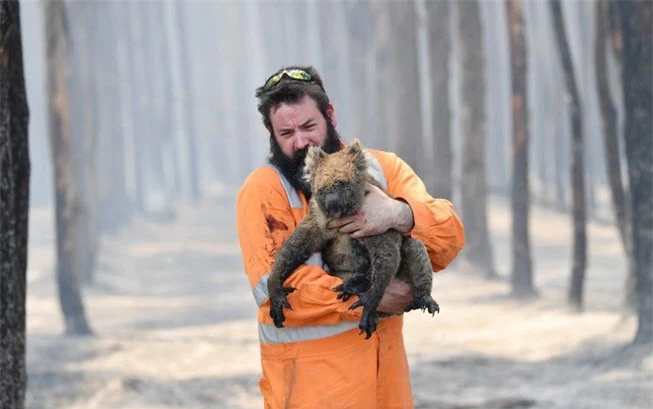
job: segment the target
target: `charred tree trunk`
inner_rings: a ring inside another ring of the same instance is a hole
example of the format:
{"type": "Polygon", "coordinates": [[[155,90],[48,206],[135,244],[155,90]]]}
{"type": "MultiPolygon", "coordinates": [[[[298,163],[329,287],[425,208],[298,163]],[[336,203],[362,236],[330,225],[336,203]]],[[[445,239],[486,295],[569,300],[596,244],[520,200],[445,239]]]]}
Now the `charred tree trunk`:
{"type": "Polygon", "coordinates": [[[558,47],[567,90],[570,96],[570,105],[572,128],[572,153],[571,180],[573,203],[574,249],[573,263],[569,296],[569,301],[574,309],[582,310],[583,300],[583,289],[585,277],[587,248],[586,237],[586,214],[583,154],[584,149],[583,134],[583,125],[582,110],[574,76],[574,69],[566,36],[560,2],[556,0],[551,0],[550,4],[558,47]]]}
{"type": "Polygon", "coordinates": [[[18,1],[2,1],[0,5],[0,85],[0,375],[0,408],[23,408],[26,388],[25,340],[26,332],[26,280],[30,166],[28,144],[28,122],[29,116],[24,77],[19,6],[18,1]]]}
{"type": "Polygon", "coordinates": [[[485,148],[486,144],[485,105],[484,64],[481,21],[479,3],[475,0],[469,0],[458,4],[461,66],[461,108],[462,166],[461,191],[462,215],[465,224],[467,241],[463,255],[464,269],[471,273],[479,273],[488,278],[496,277],[494,270],[487,225],[487,193],[485,148]]]}
{"type": "Polygon", "coordinates": [[[450,5],[448,0],[442,1],[429,1],[425,3],[429,20],[428,29],[428,35],[430,52],[429,63],[429,71],[432,84],[432,130],[434,146],[434,173],[432,177],[433,183],[429,190],[435,197],[444,198],[451,200],[453,193],[453,171],[451,139],[451,111],[448,86],[449,80],[449,68],[451,44],[450,31],[450,5]]]}
{"type": "Polygon", "coordinates": [[[536,295],[533,283],[528,216],[529,212],[528,153],[529,138],[528,133],[527,86],[527,60],[525,36],[525,27],[523,15],[523,4],[521,0],[507,0],[507,8],[509,31],[511,68],[512,76],[513,148],[513,174],[511,198],[513,218],[512,230],[513,266],[511,279],[512,295],[516,297],[532,297],[536,295]]]}
{"type": "Polygon", "coordinates": [[[624,133],[631,196],[632,236],[636,276],[638,324],[637,332],[634,340],[635,344],[653,344],[653,267],[652,263],[653,233],[653,109],[653,52],[652,48],[653,4],[649,1],[619,2],[623,40],[623,82],[625,110],[624,133]]]}
{"type": "Polygon", "coordinates": [[[82,335],[91,333],[86,318],[80,290],[80,273],[76,267],[80,245],[79,228],[79,188],[75,183],[72,152],[72,138],[70,121],[69,94],[69,76],[70,70],[68,66],[70,35],[64,2],[47,2],[44,9],[46,25],[48,68],[49,129],[54,168],[56,209],[57,279],[59,298],[65,321],[66,334],[82,335]]]}
{"type": "Polygon", "coordinates": [[[183,94],[182,105],[182,109],[184,120],[184,135],[188,144],[187,148],[189,177],[190,195],[192,201],[197,202],[201,197],[199,171],[200,165],[198,161],[197,144],[196,133],[194,123],[193,108],[195,107],[195,103],[192,91],[192,81],[189,68],[190,61],[188,57],[188,50],[189,46],[187,38],[186,27],[186,5],[182,2],[177,2],[175,5],[177,29],[177,34],[179,38],[180,64],[180,72],[181,86],[183,94]]]}
{"type": "Polygon", "coordinates": [[[418,67],[417,38],[417,19],[414,1],[403,1],[389,2],[391,28],[393,32],[393,42],[392,51],[393,59],[394,83],[396,84],[394,97],[398,103],[396,119],[399,129],[393,150],[414,169],[418,175],[425,175],[421,106],[420,101],[420,77],[418,67]]]}
{"type": "Polygon", "coordinates": [[[596,77],[602,125],[606,167],[615,218],[624,252],[628,260],[628,269],[625,290],[625,305],[631,308],[635,309],[635,280],[634,263],[631,238],[629,230],[630,223],[630,213],[627,208],[626,203],[627,193],[623,187],[619,148],[619,134],[617,124],[617,112],[610,93],[607,69],[607,62],[606,47],[609,43],[610,38],[607,31],[608,7],[602,2],[597,2],[595,11],[596,27],[595,56],[596,77]]]}

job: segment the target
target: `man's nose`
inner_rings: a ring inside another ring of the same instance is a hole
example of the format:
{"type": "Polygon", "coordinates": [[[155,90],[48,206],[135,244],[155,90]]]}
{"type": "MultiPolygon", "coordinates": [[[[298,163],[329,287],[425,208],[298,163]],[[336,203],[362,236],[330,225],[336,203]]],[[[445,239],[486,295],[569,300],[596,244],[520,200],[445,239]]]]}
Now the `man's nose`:
{"type": "Polygon", "coordinates": [[[301,150],[308,146],[310,142],[306,135],[300,132],[297,132],[295,136],[295,150],[301,150]]]}

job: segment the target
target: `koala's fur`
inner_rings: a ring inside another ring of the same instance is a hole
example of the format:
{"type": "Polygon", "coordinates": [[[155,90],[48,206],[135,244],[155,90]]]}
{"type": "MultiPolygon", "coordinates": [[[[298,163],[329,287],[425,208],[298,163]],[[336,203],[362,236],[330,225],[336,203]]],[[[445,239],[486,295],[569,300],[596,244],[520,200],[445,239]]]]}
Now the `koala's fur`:
{"type": "Polygon", "coordinates": [[[433,314],[440,309],[431,296],[432,272],[426,248],[422,242],[404,236],[392,229],[383,234],[355,239],[334,229],[325,227],[331,219],[356,214],[360,209],[364,198],[367,182],[380,187],[376,181],[368,174],[366,153],[359,141],[355,141],[340,151],[328,155],[318,147],[311,147],[306,158],[304,171],[306,180],[310,182],[313,194],[309,204],[309,211],[277,253],[268,283],[271,307],[270,314],[277,327],[283,327],[284,316],[283,307],[291,308],[286,295],[296,289],[283,286],[284,281],[316,251],[321,251],[322,259],[330,269],[327,273],[343,278],[343,284],[333,289],[344,302],[353,295],[358,295],[360,299],[352,305],[352,309],[363,306],[363,311],[359,327],[369,338],[376,329],[379,315],[376,310],[391,279],[395,276],[411,285],[414,299],[404,311],[420,308],[433,314]]]}

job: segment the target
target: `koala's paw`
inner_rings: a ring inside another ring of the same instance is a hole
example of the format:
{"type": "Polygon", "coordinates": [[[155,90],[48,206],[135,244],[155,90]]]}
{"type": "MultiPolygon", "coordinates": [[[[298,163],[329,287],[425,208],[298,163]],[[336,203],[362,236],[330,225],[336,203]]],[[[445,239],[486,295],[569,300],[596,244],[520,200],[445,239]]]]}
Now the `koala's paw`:
{"type": "Polygon", "coordinates": [[[333,288],[333,291],[338,292],[337,299],[341,299],[344,303],[353,295],[361,296],[364,292],[368,290],[370,285],[369,277],[363,274],[359,274],[346,281],[342,284],[337,286],[333,288]]]}
{"type": "Polygon", "coordinates": [[[281,287],[280,290],[270,294],[270,315],[272,318],[276,327],[281,328],[283,327],[283,323],[285,320],[285,316],[283,312],[283,308],[293,309],[287,299],[287,295],[296,289],[292,287],[281,287]]]}
{"type": "Polygon", "coordinates": [[[429,295],[424,296],[415,299],[405,307],[404,311],[408,312],[412,310],[420,309],[423,311],[429,310],[428,311],[432,316],[437,312],[439,313],[440,309],[438,303],[429,295]]]}
{"type": "Polygon", "coordinates": [[[359,334],[366,333],[366,339],[369,339],[374,331],[376,330],[378,323],[378,314],[376,310],[372,308],[365,306],[363,310],[362,316],[359,325],[360,330],[361,330],[359,334]]]}

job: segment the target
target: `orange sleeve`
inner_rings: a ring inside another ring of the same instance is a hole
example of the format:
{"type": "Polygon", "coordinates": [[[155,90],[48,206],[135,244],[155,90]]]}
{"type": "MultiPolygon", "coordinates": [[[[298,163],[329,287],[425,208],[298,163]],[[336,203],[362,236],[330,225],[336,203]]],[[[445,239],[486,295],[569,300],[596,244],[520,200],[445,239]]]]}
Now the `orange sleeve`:
{"type": "MultiPolygon", "coordinates": [[[[270,168],[260,168],[249,176],[239,191],[237,199],[237,226],[244,267],[252,289],[258,284],[260,279],[270,273],[276,252],[291,234],[297,224],[282,185],[275,171],[270,168]]],[[[332,288],[342,283],[341,279],[329,275],[322,269],[316,266],[301,265],[286,281],[285,285],[295,287],[297,290],[287,296],[293,310],[283,310],[286,317],[285,326],[334,324],[346,320],[356,320],[360,318],[360,309],[352,311],[347,308],[358,298],[354,297],[345,303],[338,299],[332,288]]],[[[259,310],[259,322],[272,323],[269,313],[269,300],[266,300],[259,310]]]]}
{"type": "Polygon", "coordinates": [[[375,151],[374,153],[383,168],[388,184],[388,192],[396,198],[404,200],[411,207],[414,218],[414,226],[409,235],[423,242],[427,248],[434,272],[440,271],[449,265],[464,246],[465,237],[463,224],[456,214],[452,203],[445,199],[436,199],[429,195],[423,182],[410,167],[409,165],[393,153],[375,151]]]}

